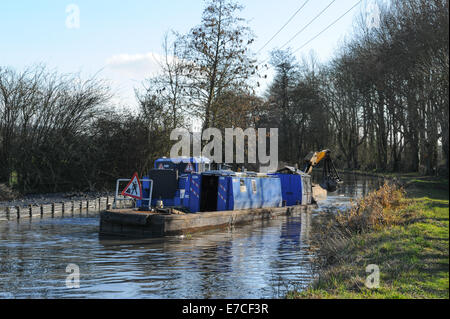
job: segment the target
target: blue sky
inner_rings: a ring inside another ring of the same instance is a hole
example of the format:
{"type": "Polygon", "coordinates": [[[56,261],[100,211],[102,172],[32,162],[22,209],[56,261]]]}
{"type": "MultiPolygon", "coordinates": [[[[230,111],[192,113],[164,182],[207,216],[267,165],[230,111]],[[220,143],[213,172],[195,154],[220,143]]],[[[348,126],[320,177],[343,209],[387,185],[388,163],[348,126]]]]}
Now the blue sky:
{"type": "MultiPolygon", "coordinates": [[[[160,0],[120,0],[72,0],[68,1],[60,0],[1,0],[0,5],[0,66],[8,66],[20,70],[37,63],[43,63],[61,72],[81,72],[82,76],[89,76],[99,72],[99,77],[110,80],[119,102],[126,104],[134,103],[133,87],[138,86],[145,78],[158,73],[157,61],[162,52],[161,45],[164,34],[171,29],[184,34],[192,27],[200,23],[204,0],[185,1],[177,0],[168,1],[160,0]],[[74,4],[79,8],[80,28],[68,28],[66,24],[69,15],[66,11],[69,4],[74,4]]],[[[253,48],[254,52],[258,51],[306,0],[246,0],[241,2],[245,7],[241,15],[248,20],[256,38],[253,48]]],[[[330,58],[343,40],[351,34],[353,22],[356,16],[367,11],[366,7],[374,0],[363,0],[361,4],[321,36],[295,54],[299,58],[310,53],[313,49],[320,61],[325,62],[330,58]]],[[[302,28],[316,15],[329,4],[331,0],[311,0],[290,23],[258,56],[261,60],[266,59],[270,50],[283,44],[302,28]]],[[[355,4],[358,0],[337,0],[321,16],[294,40],[289,45],[294,49],[298,48],[355,4]]]]}

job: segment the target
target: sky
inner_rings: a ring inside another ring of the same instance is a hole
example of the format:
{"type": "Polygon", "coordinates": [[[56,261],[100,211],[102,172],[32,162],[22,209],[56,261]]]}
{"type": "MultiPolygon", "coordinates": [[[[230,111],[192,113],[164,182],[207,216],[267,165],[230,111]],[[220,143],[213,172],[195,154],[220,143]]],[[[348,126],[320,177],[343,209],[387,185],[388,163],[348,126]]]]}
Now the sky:
{"type": "MultiPolygon", "coordinates": [[[[201,0],[184,1],[180,0],[106,0],[1,0],[0,5],[0,67],[11,67],[19,71],[36,64],[45,64],[51,69],[63,73],[80,73],[82,77],[96,76],[110,81],[116,103],[133,107],[136,103],[134,96],[134,87],[142,87],[143,80],[157,74],[159,70],[158,61],[163,53],[161,45],[165,33],[172,30],[183,34],[201,22],[201,17],[205,2],[201,0]]],[[[264,45],[292,16],[307,0],[241,0],[240,3],[245,7],[240,16],[246,19],[255,36],[256,40],[251,48],[261,62],[266,60],[271,50],[280,47],[302,29],[333,0],[310,0],[292,20],[264,49],[259,51],[264,45]]],[[[377,0],[363,0],[360,4],[330,28],[295,54],[298,59],[314,52],[320,62],[325,62],[330,59],[345,39],[351,37],[352,27],[357,16],[373,11],[371,3],[377,0]]],[[[358,2],[358,0],[335,0],[332,5],[311,24],[287,45],[294,50],[301,47],[358,2]]],[[[262,84],[262,90],[266,89],[271,77],[270,73],[268,80],[262,84]]]]}

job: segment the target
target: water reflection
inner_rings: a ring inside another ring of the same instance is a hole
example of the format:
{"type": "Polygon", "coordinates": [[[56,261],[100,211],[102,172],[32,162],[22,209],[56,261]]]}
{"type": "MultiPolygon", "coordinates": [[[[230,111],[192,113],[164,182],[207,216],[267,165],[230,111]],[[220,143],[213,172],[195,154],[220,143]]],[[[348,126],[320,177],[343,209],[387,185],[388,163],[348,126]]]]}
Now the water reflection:
{"type": "MultiPolygon", "coordinates": [[[[320,202],[319,210],[328,210],[333,211],[344,210],[348,208],[351,200],[356,200],[362,198],[367,194],[383,185],[385,179],[377,177],[368,177],[345,173],[340,175],[344,182],[339,187],[337,191],[333,193],[328,193],[328,198],[324,201],[320,202]]],[[[313,179],[315,183],[319,183],[321,178],[321,172],[314,172],[313,179]]]]}
{"type": "MultiPolygon", "coordinates": [[[[308,249],[312,214],[282,217],[249,225],[185,237],[171,237],[162,239],[134,240],[98,239],[98,218],[72,218],[0,223],[0,298],[276,298],[284,295],[287,289],[305,287],[313,278],[313,266],[308,249]],[[66,275],[65,270],[69,263],[78,264],[81,272],[79,289],[66,289],[65,284],[66,275]]],[[[339,207],[347,204],[350,197],[362,195],[380,183],[350,176],[342,188],[323,203],[323,207],[339,207]]]]}

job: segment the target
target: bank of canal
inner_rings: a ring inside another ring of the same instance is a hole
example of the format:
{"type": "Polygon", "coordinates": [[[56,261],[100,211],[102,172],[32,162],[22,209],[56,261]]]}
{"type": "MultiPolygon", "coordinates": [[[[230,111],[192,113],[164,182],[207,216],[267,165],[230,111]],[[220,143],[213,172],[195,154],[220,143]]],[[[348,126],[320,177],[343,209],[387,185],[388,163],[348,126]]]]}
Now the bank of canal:
{"type": "MultiPolygon", "coordinates": [[[[319,272],[320,276],[305,291],[292,290],[287,294],[288,298],[449,298],[449,196],[448,179],[439,179],[431,177],[423,177],[408,174],[399,176],[391,176],[402,183],[406,192],[406,198],[401,200],[402,205],[383,209],[383,216],[387,222],[362,233],[348,231],[352,227],[344,223],[347,228],[345,236],[331,244],[319,244],[328,242],[327,235],[320,236],[315,246],[323,251],[326,263],[319,272]],[[366,272],[367,265],[376,265],[379,270],[379,286],[372,285],[373,281],[366,283],[368,276],[373,277],[373,266],[366,272]]],[[[317,222],[313,227],[317,233],[321,227],[317,222]]]]}
{"type": "MultiPolygon", "coordinates": [[[[288,216],[250,225],[188,236],[146,240],[103,240],[98,237],[98,217],[53,218],[17,221],[4,221],[0,223],[0,298],[273,298],[284,297],[289,290],[301,290],[307,287],[315,277],[315,266],[310,248],[311,224],[315,214],[305,213],[298,217],[288,216]],[[74,263],[80,268],[80,289],[66,289],[66,266],[74,263]]],[[[340,190],[321,204],[321,209],[342,209],[348,205],[350,198],[359,197],[380,185],[380,179],[344,175],[345,182],[340,190]]]]}

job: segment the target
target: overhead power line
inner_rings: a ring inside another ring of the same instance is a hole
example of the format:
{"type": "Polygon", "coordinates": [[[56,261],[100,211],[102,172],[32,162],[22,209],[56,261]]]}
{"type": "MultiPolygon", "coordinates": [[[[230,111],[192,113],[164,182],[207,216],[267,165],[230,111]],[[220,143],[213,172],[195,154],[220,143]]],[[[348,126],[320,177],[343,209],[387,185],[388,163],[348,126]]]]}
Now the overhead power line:
{"type": "Polygon", "coordinates": [[[299,31],[290,39],[284,44],[279,48],[282,49],[299,35],[309,26],[323,14],[336,0],[332,0],[328,5],[305,26],[299,31]]]}
{"type": "MultiPolygon", "coordinates": [[[[312,38],[306,42],[300,47],[291,53],[294,54],[305,47],[307,45],[313,41],[339,21],[356,7],[363,1],[361,0],[360,0],[343,14],[336,19],[325,28],[317,34],[312,38]]],[[[268,58],[263,61],[258,64],[261,65],[262,65],[270,60],[270,58],[268,58]]],[[[331,4],[330,2],[329,7],[331,4]]]]}
{"type": "Polygon", "coordinates": [[[309,1],[310,0],[306,0],[302,5],[290,18],[275,34],[271,37],[257,53],[260,53],[275,37],[289,24],[292,20],[304,7],[309,1]]]}
{"type": "Polygon", "coordinates": [[[362,0],[360,0],[348,10],[343,14],[335,20],[320,32],[312,38],[305,43],[300,47],[296,49],[293,53],[295,53],[302,49],[307,45],[313,41],[323,33],[326,31],[340,20],[350,12],[362,2],[362,0]]]}

